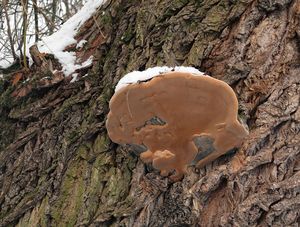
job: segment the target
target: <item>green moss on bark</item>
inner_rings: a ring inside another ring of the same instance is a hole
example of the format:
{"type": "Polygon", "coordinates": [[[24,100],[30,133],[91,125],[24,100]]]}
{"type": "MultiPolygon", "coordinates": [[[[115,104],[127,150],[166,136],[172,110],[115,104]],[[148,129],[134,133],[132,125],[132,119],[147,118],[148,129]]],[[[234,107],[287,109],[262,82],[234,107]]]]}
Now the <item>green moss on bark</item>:
{"type": "Polygon", "coordinates": [[[73,161],[68,168],[63,179],[60,193],[57,200],[52,204],[51,215],[57,225],[64,226],[74,226],[76,223],[81,210],[83,207],[83,195],[85,188],[84,180],[83,179],[86,168],[86,162],[82,161],[73,161]]]}

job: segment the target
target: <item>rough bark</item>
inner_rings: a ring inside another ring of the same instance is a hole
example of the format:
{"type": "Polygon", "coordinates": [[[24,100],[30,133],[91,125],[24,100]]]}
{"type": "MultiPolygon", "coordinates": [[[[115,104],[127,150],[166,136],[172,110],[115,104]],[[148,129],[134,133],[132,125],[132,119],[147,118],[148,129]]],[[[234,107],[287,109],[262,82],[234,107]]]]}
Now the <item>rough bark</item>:
{"type": "Polygon", "coordinates": [[[14,89],[2,80],[0,87],[0,136],[0,226],[16,225],[23,226],[182,226],[298,226],[300,219],[300,110],[299,105],[300,85],[300,0],[244,0],[240,1],[220,0],[205,1],[171,0],[128,1],[115,0],[108,2],[82,27],[77,36],[78,41],[84,39],[88,41],[77,53],[79,61],[83,61],[93,54],[94,58],[93,66],[83,71],[89,75],[74,83],[69,83],[67,78],[62,82],[46,88],[35,87],[27,96],[17,99],[10,96],[14,89]],[[190,167],[189,173],[181,182],[173,183],[162,177],[149,166],[145,166],[128,147],[121,147],[112,143],[107,136],[104,124],[113,87],[126,72],[164,64],[171,66],[178,65],[192,65],[214,77],[226,81],[234,88],[240,103],[240,117],[248,124],[250,135],[237,152],[223,156],[200,170],[190,167]]]}

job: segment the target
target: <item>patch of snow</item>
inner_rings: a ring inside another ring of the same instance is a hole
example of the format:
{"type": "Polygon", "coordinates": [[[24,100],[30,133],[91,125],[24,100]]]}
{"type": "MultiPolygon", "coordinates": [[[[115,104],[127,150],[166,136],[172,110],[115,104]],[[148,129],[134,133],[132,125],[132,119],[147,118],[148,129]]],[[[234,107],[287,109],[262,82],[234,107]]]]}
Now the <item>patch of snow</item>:
{"type": "Polygon", "coordinates": [[[46,76],[40,79],[43,80],[47,80],[52,78],[50,76],[46,76]]]}
{"type": "Polygon", "coordinates": [[[81,67],[88,67],[86,66],[92,65],[93,57],[94,56],[90,56],[86,61],[81,64],[81,67]]]}
{"type": "MultiPolygon", "coordinates": [[[[74,71],[77,69],[84,67],[86,67],[92,64],[93,56],[89,56],[91,57],[88,59],[80,65],[76,65],[74,69],[74,71]]],[[[78,79],[78,73],[73,73],[72,76],[72,81],[71,79],[70,83],[76,82],[78,79]]],[[[82,77],[85,77],[89,74],[86,74],[82,77]]]]}
{"type": "Polygon", "coordinates": [[[77,82],[78,74],[79,73],[76,73],[72,74],[72,80],[69,82],[71,83],[75,82],[76,80],[77,82]]]}
{"type": "Polygon", "coordinates": [[[181,72],[188,72],[194,74],[198,76],[201,76],[206,75],[204,73],[193,67],[180,66],[176,66],[174,69],[174,71],[181,72]]]}
{"type": "Polygon", "coordinates": [[[0,74],[0,79],[3,79],[4,78],[3,74],[0,74]]]}
{"type": "Polygon", "coordinates": [[[52,53],[59,61],[62,65],[64,74],[69,75],[73,73],[77,69],[83,66],[76,64],[76,59],[75,52],[64,52],[63,50],[68,46],[77,42],[74,37],[82,24],[88,19],[89,19],[99,6],[103,5],[107,0],[90,0],[86,2],[86,3],[79,12],[74,15],[63,24],[61,28],[50,36],[43,38],[42,41],[38,42],[38,47],[41,52],[52,53]]]}
{"type": "Polygon", "coordinates": [[[69,75],[75,72],[75,70],[85,67],[86,67],[92,64],[93,56],[90,56],[90,58],[86,60],[86,61],[81,64],[74,64],[75,60],[76,62],[76,57],[74,52],[61,52],[56,55],[59,59],[64,61],[65,65],[64,64],[63,73],[64,71],[65,75],[69,75]]]}
{"type": "Polygon", "coordinates": [[[179,66],[173,67],[163,66],[161,67],[157,67],[149,68],[144,71],[134,71],[127,74],[123,77],[122,77],[118,83],[115,88],[115,92],[124,87],[125,87],[130,84],[140,82],[138,81],[143,81],[148,80],[163,73],[174,71],[179,72],[187,72],[191,73],[196,76],[204,76],[205,74],[197,69],[193,67],[189,67],[179,66]]]}
{"type": "Polygon", "coordinates": [[[88,40],[82,40],[76,45],[76,49],[82,48],[87,41],[88,40]]]}
{"type": "Polygon", "coordinates": [[[24,84],[29,81],[30,81],[30,78],[27,78],[26,80],[22,82],[24,84]]]}

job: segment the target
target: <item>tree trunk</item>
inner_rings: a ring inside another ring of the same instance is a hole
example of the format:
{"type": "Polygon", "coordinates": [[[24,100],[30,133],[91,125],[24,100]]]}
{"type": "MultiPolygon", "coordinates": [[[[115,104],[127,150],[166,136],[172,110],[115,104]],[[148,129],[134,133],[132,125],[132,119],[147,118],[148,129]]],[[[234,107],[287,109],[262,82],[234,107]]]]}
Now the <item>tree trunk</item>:
{"type": "MultiPolygon", "coordinates": [[[[11,50],[11,53],[15,61],[16,58],[17,60],[17,57],[14,46],[13,42],[13,38],[11,30],[10,19],[8,13],[8,9],[7,4],[8,6],[8,1],[6,0],[2,0],[1,10],[2,9],[3,9],[5,16],[6,21],[7,31],[8,36],[11,50]]],[[[1,11],[2,13],[2,10],[1,11]]]]}
{"type": "Polygon", "coordinates": [[[39,38],[39,29],[38,14],[38,5],[37,0],[32,0],[34,13],[34,17],[35,29],[35,42],[38,42],[39,38]]]}
{"type": "Polygon", "coordinates": [[[76,52],[81,61],[94,55],[93,67],[85,69],[87,76],[74,83],[69,83],[67,78],[62,82],[43,89],[36,87],[27,96],[20,98],[11,98],[12,87],[0,81],[0,192],[0,226],[165,226],[298,226],[300,221],[300,112],[299,103],[300,87],[300,0],[245,0],[241,1],[219,0],[206,1],[170,0],[155,0],[139,1],[116,0],[109,1],[99,8],[96,14],[81,27],[76,40],[88,40],[84,47],[76,52]],[[225,155],[199,170],[192,166],[188,168],[188,173],[182,181],[174,183],[159,175],[157,171],[142,163],[129,148],[117,146],[110,141],[106,133],[105,122],[109,100],[119,79],[128,72],[158,66],[190,65],[230,84],[236,92],[240,106],[239,116],[248,124],[250,135],[237,152],[225,155]]]}
{"type": "Polygon", "coordinates": [[[53,32],[55,28],[56,21],[57,5],[57,0],[53,0],[51,6],[51,26],[49,28],[49,34],[51,35],[53,32]]]}

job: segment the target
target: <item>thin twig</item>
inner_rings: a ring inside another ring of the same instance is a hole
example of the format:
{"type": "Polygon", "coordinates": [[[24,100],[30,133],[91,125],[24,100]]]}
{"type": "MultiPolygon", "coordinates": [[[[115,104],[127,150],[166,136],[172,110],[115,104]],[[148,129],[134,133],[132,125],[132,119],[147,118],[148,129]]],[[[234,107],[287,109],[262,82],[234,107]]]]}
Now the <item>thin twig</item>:
{"type": "Polygon", "coordinates": [[[94,21],[102,36],[106,39],[108,37],[104,35],[101,28],[100,27],[100,26],[97,21],[94,15],[92,17],[94,21]]]}
{"type": "Polygon", "coordinates": [[[35,4],[33,4],[34,14],[35,30],[35,41],[36,43],[39,39],[39,28],[38,24],[39,26],[38,19],[38,11],[37,0],[33,0],[31,1],[35,4]]]}
{"type": "Polygon", "coordinates": [[[26,41],[27,35],[26,37],[27,33],[27,29],[28,23],[27,24],[28,17],[27,19],[28,14],[27,7],[27,0],[21,0],[21,2],[23,9],[23,63],[25,68],[28,68],[27,64],[26,49],[27,39],[26,41]]]}
{"type": "Polygon", "coordinates": [[[17,56],[15,52],[14,45],[12,38],[12,34],[10,26],[8,13],[7,8],[7,0],[3,0],[2,3],[4,8],[5,18],[6,16],[7,27],[8,37],[10,42],[11,50],[14,60],[15,58],[16,60],[17,56]]]}
{"type": "Polygon", "coordinates": [[[56,29],[58,29],[56,25],[54,24],[53,23],[47,16],[40,7],[38,7],[33,1],[33,5],[37,7],[38,12],[43,16],[45,20],[50,26],[50,27],[48,25],[48,29],[52,26],[53,27],[56,29]]]}

